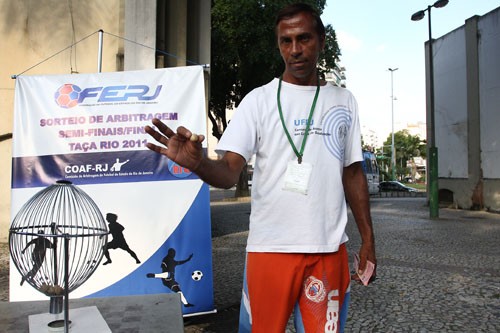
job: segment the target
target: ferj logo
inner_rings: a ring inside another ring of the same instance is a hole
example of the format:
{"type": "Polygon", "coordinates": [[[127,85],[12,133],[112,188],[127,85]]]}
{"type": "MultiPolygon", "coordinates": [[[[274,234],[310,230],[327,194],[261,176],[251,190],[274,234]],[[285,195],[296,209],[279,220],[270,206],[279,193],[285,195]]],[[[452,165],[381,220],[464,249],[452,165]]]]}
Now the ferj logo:
{"type": "Polygon", "coordinates": [[[81,88],[73,84],[65,84],[58,88],[56,92],[54,97],[57,105],[63,108],[71,108],[77,105],[79,102],[80,93],[82,90],[81,88]]]}
{"type": "Polygon", "coordinates": [[[63,108],[72,108],[88,99],[97,99],[96,103],[103,103],[128,102],[134,99],[138,101],[153,101],[158,97],[162,89],[162,85],[157,85],[153,94],[148,95],[150,87],[146,85],[134,85],[108,86],[92,87],[83,89],[74,84],[67,83],[59,87],[54,94],[54,98],[57,105],[63,108]]]}

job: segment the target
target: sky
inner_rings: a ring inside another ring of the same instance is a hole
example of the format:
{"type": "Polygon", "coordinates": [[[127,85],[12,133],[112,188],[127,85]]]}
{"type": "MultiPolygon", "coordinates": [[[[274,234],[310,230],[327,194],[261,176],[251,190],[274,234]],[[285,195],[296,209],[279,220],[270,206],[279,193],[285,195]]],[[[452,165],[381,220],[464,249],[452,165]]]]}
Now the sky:
{"type": "MultiPolygon", "coordinates": [[[[340,65],[346,68],[346,84],[348,89],[352,91],[358,101],[361,125],[376,132],[381,146],[390,134],[392,129],[392,110],[394,110],[394,131],[405,128],[407,123],[426,123],[425,100],[425,43],[429,37],[427,11],[425,18],[419,21],[411,21],[412,14],[433,4],[436,0],[328,0],[321,18],[325,24],[331,24],[337,35],[337,40],[342,53],[340,65]],[[393,109],[391,103],[391,72],[389,68],[398,70],[392,71],[392,81],[394,101],[393,109]]],[[[499,7],[500,0],[450,0],[444,8],[431,8],[431,19],[432,37],[436,39],[464,25],[465,20],[475,15],[481,16],[499,7]]]]}

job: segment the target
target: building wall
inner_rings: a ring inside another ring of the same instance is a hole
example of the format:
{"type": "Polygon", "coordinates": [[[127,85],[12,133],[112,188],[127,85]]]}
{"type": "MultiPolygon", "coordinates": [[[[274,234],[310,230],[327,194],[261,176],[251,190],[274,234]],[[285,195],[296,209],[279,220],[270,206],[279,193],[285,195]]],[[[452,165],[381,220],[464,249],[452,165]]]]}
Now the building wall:
{"type": "MultiPolygon", "coordinates": [[[[10,210],[12,143],[12,130],[15,80],[10,75],[40,75],[82,73],[94,73],[98,71],[99,30],[103,29],[102,72],[111,72],[124,70],[149,69],[157,67],[180,66],[188,64],[210,64],[210,1],[200,0],[90,0],[83,1],[29,0],[0,0],[0,34],[2,38],[0,52],[0,118],[0,169],[0,242],[7,241],[11,217],[10,210]],[[185,61],[177,63],[158,63],[158,54],[155,50],[157,41],[158,22],[164,24],[163,34],[171,36],[169,43],[164,46],[170,54],[177,55],[185,61]],[[179,19],[176,26],[168,26],[168,17],[175,17],[179,19]],[[182,41],[173,44],[172,36],[182,41]],[[160,12],[156,9],[161,5],[164,11],[160,12]],[[76,46],[68,47],[77,42],[76,46]]],[[[207,69],[205,77],[208,97],[209,73],[207,69]]]]}
{"type": "Polygon", "coordinates": [[[475,16],[467,20],[464,26],[442,37],[434,42],[436,144],[439,154],[439,184],[440,194],[448,191],[453,194],[453,203],[456,207],[468,209],[486,209],[500,212],[500,138],[497,127],[500,120],[500,32],[498,28],[500,23],[500,7],[481,17],[475,16]]]}
{"type": "Polygon", "coordinates": [[[477,25],[481,38],[478,44],[478,54],[480,66],[479,77],[479,85],[480,93],[479,102],[481,110],[480,116],[481,146],[481,158],[484,183],[483,187],[484,205],[500,212],[500,137],[498,127],[500,123],[500,8],[484,16],[479,20],[477,25]]]}
{"type": "Polygon", "coordinates": [[[498,124],[500,124],[500,9],[482,18],[477,23],[479,32],[481,36],[480,42],[478,45],[478,53],[480,66],[479,77],[479,82],[480,92],[479,102],[481,110],[480,116],[481,132],[481,157],[483,168],[483,175],[485,179],[500,179],[500,137],[498,129],[498,124]]]}
{"type": "MultiPolygon", "coordinates": [[[[123,1],[117,0],[58,1],[54,0],[31,1],[27,0],[0,0],[0,34],[2,38],[0,53],[0,129],[0,135],[6,135],[12,132],[15,79],[11,79],[11,75],[26,75],[88,73],[97,72],[98,46],[98,29],[116,35],[120,35],[120,11],[123,1]],[[82,39],[85,39],[73,47],[67,47],[82,39]]],[[[12,140],[8,139],[0,142],[0,210],[0,241],[7,241],[11,217],[10,210],[12,140]]],[[[103,43],[102,72],[116,71],[119,39],[104,34],[103,43]]]]}
{"type": "Polygon", "coordinates": [[[448,178],[466,178],[468,173],[467,164],[467,122],[466,71],[466,60],[464,43],[465,29],[461,28],[449,33],[446,37],[435,41],[433,47],[435,57],[434,66],[436,138],[436,145],[439,150],[445,150],[446,154],[439,154],[438,176],[448,178]]]}

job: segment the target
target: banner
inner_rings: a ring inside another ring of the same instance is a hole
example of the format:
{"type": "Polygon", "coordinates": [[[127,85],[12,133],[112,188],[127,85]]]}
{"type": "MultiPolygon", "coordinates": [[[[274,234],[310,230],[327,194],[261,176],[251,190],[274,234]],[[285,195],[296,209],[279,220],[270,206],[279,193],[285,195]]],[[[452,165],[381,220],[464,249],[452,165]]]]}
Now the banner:
{"type": "MultiPolygon", "coordinates": [[[[149,151],[145,145],[151,139],[143,129],[154,118],[158,118],[174,129],[181,125],[206,136],[205,94],[203,72],[200,65],[156,70],[90,74],[42,76],[19,76],[16,80],[12,171],[12,221],[25,202],[42,189],[62,179],[70,181],[88,194],[96,203],[109,224],[108,255],[87,282],[70,294],[70,298],[168,293],[175,292],[181,294],[184,315],[214,311],[213,298],[209,188],[196,175],[158,154],[149,151]]],[[[10,264],[10,301],[43,300],[48,298],[23,281],[15,266],[10,264]]]]}

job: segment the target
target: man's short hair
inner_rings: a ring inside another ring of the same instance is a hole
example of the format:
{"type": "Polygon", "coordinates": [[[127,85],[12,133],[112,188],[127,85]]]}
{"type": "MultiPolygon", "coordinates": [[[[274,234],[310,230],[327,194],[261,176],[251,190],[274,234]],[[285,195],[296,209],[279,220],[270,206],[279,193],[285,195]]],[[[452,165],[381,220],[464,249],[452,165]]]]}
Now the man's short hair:
{"type": "Polygon", "coordinates": [[[310,14],[314,20],[314,24],[317,32],[320,37],[326,34],[324,25],[317,10],[311,6],[307,4],[303,3],[295,3],[286,6],[281,9],[277,14],[275,22],[275,29],[277,33],[278,24],[283,20],[288,19],[302,12],[310,14]]]}
{"type": "Polygon", "coordinates": [[[112,219],[110,220],[116,221],[118,216],[116,214],[112,213],[107,213],[107,218],[112,219]]]}

